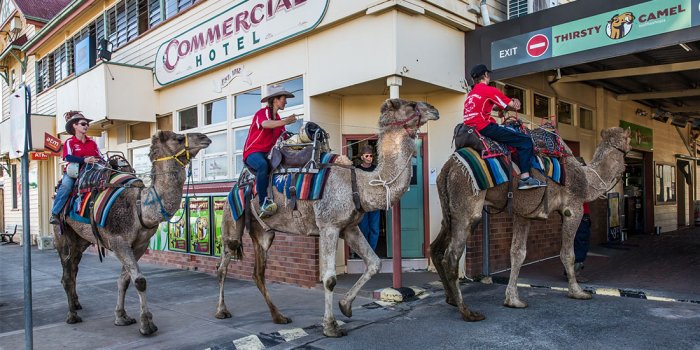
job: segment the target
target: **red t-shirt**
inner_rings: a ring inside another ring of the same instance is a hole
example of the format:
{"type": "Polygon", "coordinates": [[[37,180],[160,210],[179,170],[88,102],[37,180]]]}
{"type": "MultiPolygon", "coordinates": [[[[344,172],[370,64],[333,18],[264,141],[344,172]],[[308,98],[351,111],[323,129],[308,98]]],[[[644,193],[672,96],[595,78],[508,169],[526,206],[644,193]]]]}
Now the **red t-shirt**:
{"type": "Polygon", "coordinates": [[[584,216],[586,214],[590,215],[590,210],[589,205],[586,201],[584,204],[583,202],[583,212],[584,216]]]}
{"type": "Polygon", "coordinates": [[[81,157],[83,158],[92,156],[95,157],[101,157],[101,154],[97,145],[95,141],[91,138],[86,136],[84,142],[80,141],[76,136],[73,136],[64,142],[63,155],[62,157],[64,161],[68,155],[72,155],[77,157],[81,157]]]}
{"type": "Polygon", "coordinates": [[[279,137],[283,133],[285,129],[284,127],[270,128],[263,128],[262,123],[267,120],[280,120],[279,114],[277,114],[273,117],[270,116],[271,112],[268,107],[261,108],[254,116],[244,147],[243,157],[244,162],[251,153],[260,152],[268,153],[272,148],[279,137]]]}
{"type": "Polygon", "coordinates": [[[468,95],[464,104],[464,123],[469,126],[474,126],[477,130],[481,130],[488,125],[497,121],[490,116],[494,104],[504,109],[512,100],[495,88],[482,83],[478,83],[473,88],[468,95]]]}

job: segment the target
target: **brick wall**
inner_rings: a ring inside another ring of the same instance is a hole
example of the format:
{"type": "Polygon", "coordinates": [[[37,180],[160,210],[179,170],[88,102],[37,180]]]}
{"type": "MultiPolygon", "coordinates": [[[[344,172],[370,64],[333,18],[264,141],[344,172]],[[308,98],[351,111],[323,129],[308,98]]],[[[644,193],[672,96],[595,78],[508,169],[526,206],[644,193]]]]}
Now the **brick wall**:
{"type": "MultiPolygon", "coordinates": [[[[269,251],[266,275],[266,281],[278,282],[292,284],[310,288],[315,286],[319,279],[319,242],[318,237],[292,235],[277,233],[274,242],[269,251]]],[[[145,262],[187,270],[201,271],[209,274],[216,275],[216,270],[220,257],[206,256],[165,251],[149,251],[139,260],[145,262]]],[[[240,279],[252,280],[255,255],[251,239],[248,235],[244,235],[244,258],[240,261],[233,261],[229,264],[228,276],[240,279]]]]}
{"type": "MultiPolygon", "coordinates": [[[[525,262],[527,262],[558,255],[561,247],[561,218],[559,214],[553,213],[547,221],[534,221],[531,226],[527,241],[527,253],[525,262]]],[[[491,273],[510,268],[510,250],[513,224],[510,216],[505,212],[490,216],[490,229],[489,242],[490,250],[489,269],[491,273]]],[[[467,242],[466,274],[472,277],[482,275],[482,224],[480,224],[467,242]]]]}

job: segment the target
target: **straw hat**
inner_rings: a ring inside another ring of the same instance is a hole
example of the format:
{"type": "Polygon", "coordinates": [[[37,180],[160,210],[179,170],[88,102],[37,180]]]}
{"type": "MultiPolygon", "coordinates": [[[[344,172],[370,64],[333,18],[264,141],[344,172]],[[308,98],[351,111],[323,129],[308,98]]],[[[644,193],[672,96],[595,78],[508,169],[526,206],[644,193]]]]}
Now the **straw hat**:
{"type": "Polygon", "coordinates": [[[263,103],[267,103],[269,99],[280,96],[285,96],[289,98],[291,98],[295,97],[293,94],[285,90],[283,86],[276,84],[274,85],[270,85],[268,88],[268,95],[262,98],[261,101],[263,103]]]}
{"type": "Polygon", "coordinates": [[[64,117],[66,121],[65,128],[66,132],[67,132],[72,135],[75,135],[75,131],[73,125],[77,122],[81,120],[84,120],[88,122],[92,122],[92,119],[86,118],[81,112],[77,111],[69,111],[64,114],[64,117]]]}

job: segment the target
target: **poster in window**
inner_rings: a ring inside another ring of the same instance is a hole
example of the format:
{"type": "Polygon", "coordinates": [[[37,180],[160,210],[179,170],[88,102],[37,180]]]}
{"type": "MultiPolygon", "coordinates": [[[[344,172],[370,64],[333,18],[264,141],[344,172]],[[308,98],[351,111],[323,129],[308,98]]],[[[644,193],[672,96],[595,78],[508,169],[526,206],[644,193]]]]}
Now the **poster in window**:
{"type": "Polygon", "coordinates": [[[156,251],[163,251],[167,250],[168,226],[169,226],[167,222],[162,222],[158,227],[157,231],[151,238],[149,242],[149,249],[156,251]]]}
{"type": "Polygon", "coordinates": [[[189,233],[190,239],[189,252],[198,254],[211,255],[211,233],[210,216],[209,197],[190,197],[188,208],[189,210],[189,233]]]}
{"type": "Polygon", "coordinates": [[[185,210],[185,204],[186,200],[183,198],[179,209],[178,209],[170,220],[168,231],[168,242],[169,240],[168,251],[187,252],[187,247],[186,218],[184,214],[185,210]]]}
{"type": "Polygon", "coordinates": [[[615,242],[621,240],[620,209],[619,193],[616,192],[612,193],[608,193],[608,219],[607,221],[608,225],[607,236],[608,242],[615,242]]]}
{"type": "Polygon", "coordinates": [[[221,256],[222,251],[221,228],[223,220],[224,208],[227,198],[225,197],[213,197],[214,221],[214,230],[215,234],[214,247],[214,256],[221,256]]]}
{"type": "Polygon", "coordinates": [[[656,199],[656,205],[671,204],[676,204],[676,174],[674,165],[657,163],[655,165],[655,187],[654,191],[656,199]]]}

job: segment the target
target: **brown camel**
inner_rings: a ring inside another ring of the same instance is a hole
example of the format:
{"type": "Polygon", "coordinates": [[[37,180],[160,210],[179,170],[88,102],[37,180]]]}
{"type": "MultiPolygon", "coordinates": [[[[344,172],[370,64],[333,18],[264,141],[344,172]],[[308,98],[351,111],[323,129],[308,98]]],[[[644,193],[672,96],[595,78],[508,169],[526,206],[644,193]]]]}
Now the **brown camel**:
{"type": "MultiPolygon", "coordinates": [[[[211,140],[203,134],[195,133],[183,135],[168,131],[161,131],[151,138],[150,158],[153,163],[152,172],[152,185],[148,187],[131,187],[124,190],[114,203],[104,228],[97,228],[102,240],[101,245],[113,252],[122,264],[122,270],[117,283],[118,297],[115,313],[115,325],[124,326],[134,324],[136,320],[128,316],[124,308],[125,294],[130,282],[133,282],[139,295],[141,311],[139,332],[144,335],[149,335],[157,331],[146,302],[146,280],[142,274],[137,263],[148,247],[150,239],[158,229],[158,223],[169,220],[170,213],[174,213],[179,208],[186,176],[186,164],[201,150],[209,146],[211,140]],[[140,195],[142,199],[142,205],[137,209],[137,199],[140,195]]],[[[55,245],[60,257],[63,268],[62,284],[67,295],[69,310],[66,322],[71,324],[83,321],[75,312],[81,308],[76,291],[76,279],[78,268],[83,252],[92,244],[97,244],[90,225],[78,222],[67,216],[61,230],[60,224],[54,226],[55,245]]]]}
{"type": "MultiPolygon", "coordinates": [[[[419,128],[428,121],[439,119],[438,110],[426,103],[392,99],[386,101],[381,108],[378,156],[378,165],[374,172],[356,172],[362,210],[356,210],[353,201],[350,169],[332,166],[322,199],[311,201],[297,201],[299,213],[293,213],[290,207],[281,204],[278,213],[263,221],[272,229],[267,231],[254,219],[249,232],[255,249],[255,260],[254,279],[270,310],[274,323],[283,324],[291,322],[290,318],[284,316],[272,302],[265,285],[265,271],[268,251],[275,236],[275,231],[301,235],[320,236],[321,279],[325,290],[325,311],[322,325],[324,334],[331,337],[338,337],[347,334],[336,322],[332,307],[333,293],[336,282],[335,262],[338,239],[342,238],[363,260],[367,267],[365,272],[339,303],[342,313],[348,317],[352,316],[352,303],[361,287],[380,270],[380,261],[358,228],[358,224],[364,212],[382,209],[386,210],[390,204],[396,202],[408,188],[411,176],[410,164],[416,148],[415,141],[419,128]]],[[[240,256],[242,247],[241,242],[244,229],[243,219],[234,222],[228,203],[225,207],[221,232],[224,250],[218,270],[220,292],[216,315],[217,319],[232,317],[224,302],[224,283],[230,258],[240,256]]],[[[277,203],[285,203],[286,197],[274,189],[274,198],[277,203]]],[[[259,213],[257,200],[252,203],[259,213]]]]}
{"type": "MultiPolygon", "coordinates": [[[[546,188],[527,190],[515,190],[513,202],[514,221],[511,248],[511,271],[504,304],[509,307],[524,308],[528,305],[519,298],[517,288],[517,278],[526,254],[526,242],[531,220],[545,220],[551,212],[559,212],[563,217],[561,259],[568,275],[569,297],[577,299],[590,299],[591,295],[581,289],[575,278],[574,266],[573,240],[582,216],[582,204],[593,200],[607,192],[624,171],[624,155],[629,151],[630,131],[615,127],[601,131],[602,139],[590,164],[586,167],[572,157],[565,157],[564,162],[567,173],[566,185],[562,186],[548,179],[546,188]],[[548,210],[544,207],[543,198],[548,198],[548,210]]],[[[457,160],[450,158],[443,167],[437,179],[437,184],[443,215],[441,230],[430,246],[431,257],[445,289],[446,303],[458,307],[464,321],[479,321],[485,318],[482,314],[470,310],[464,302],[458,283],[458,263],[468,240],[482,218],[482,208],[487,205],[493,208],[505,208],[508,188],[507,183],[475,194],[469,188],[470,179],[457,160]]]]}

